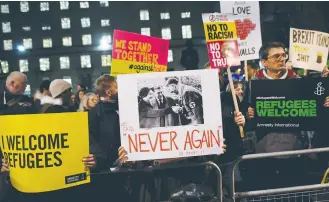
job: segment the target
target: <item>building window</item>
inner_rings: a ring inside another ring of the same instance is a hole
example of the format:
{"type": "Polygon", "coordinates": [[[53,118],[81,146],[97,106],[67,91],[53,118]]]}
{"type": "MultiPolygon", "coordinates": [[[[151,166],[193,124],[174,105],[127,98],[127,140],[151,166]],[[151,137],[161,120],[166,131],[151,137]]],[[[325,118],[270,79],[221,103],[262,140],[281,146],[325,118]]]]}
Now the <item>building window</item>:
{"type": "Polygon", "coordinates": [[[190,39],[192,38],[192,34],[191,25],[183,25],[182,28],[182,38],[185,39],[190,39]]]}
{"type": "Polygon", "coordinates": [[[102,65],[103,67],[107,67],[111,66],[111,55],[102,55],[101,58],[102,65]]]}
{"type": "Polygon", "coordinates": [[[42,30],[44,31],[49,30],[51,30],[51,26],[42,26],[42,30]]]}
{"type": "Polygon", "coordinates": [[[1,13],[5,13],[3,14],[8,13],[9,13],[9,5],[7,4],[3,5],[1,5],[1,13]]]}
{"type": "Polygon", "coordinates": [[[191,14],[190,12],[182,12],[181,14],[181,18],[190,18],[191,14]]]}
{"type": "Polygon", "coordinates": [[[81,55],[81,67],[84,68],[91,68],[91,60],[90,55],[81,55]]]}
{"type": "Polygon", "coordinates": [[[29,26],[23,26],[22,29],[24,31],[31,31],[31,27],[29,26]]]}
{"type": "Polygon", "coordinates": [[[26,1],[22,2],[20,2],[20,11],[23,12],[28,12],[29,10],[29,3],[26,1]]]}
{"type": "Polygon", "coordinates": [[[87,35],[82,35],[82,44],[85,45],[91,45],[92,43],[92,38],[90,34],[85,34],[87,35]]]}
{"type": "Polygon", "coordinates": [[[81,18],[81,24],[82,28],[85,28],[90,27],[90,18],[84,17],[86,18],[81,18]]]}
{"type": "Polygon", "coordinates": [[[147,10],[141,10],[140,13],[140,20],[145,21],[149,20],[149,11],[147,10]]]}
{"type": "Polygon", "coordinates": [[[49,11],[49,2],[40,2],[40,11],[49,11]]]}
{"type": "Polygon", "coordinates": [[[48,71],[50,68],[50,63],[49,58],[40,58],[39,60],[40,66],[40,70],[43,71],[48,71]]]}
{"type": "Polygon", "coordinates": [[[160,13],[160,18],[161,20],[165,20],[170,19],[170,13],[168,12],[163,12],[165,13],[160,13]]]}
{"type": "Polygon", "coordinates": [[[4,40],[3,43],[4,47],[3,47],[5,51],[12,50],[13,48],[12,40],[4,40]]]}
{"type": "Polygon", "coordinates": [[[173,62],[173,51],[172,50],[168,50],[168,62],[173,62]]]}
{"type": "Polygon", "coordinates": [[[70,29],[71,27],[70,22],[70,18],[61,18],[61,25],[62,29],[70,29]]]}
{"type": "Polygon", "coordinates": [[[32,49],[33,45],[32,47],[32,39],[30,38],[25,38],[27,39],[23,39],[23,45],[25,49],[32,49]]]}
{"type": "Polygon", "coordinates": [[[70,67],[70,58],[68,56],[64,56],[59,58],[60,62],[60,68],[63,69],[69,69],[70,67]]]}
{"type": "Polygon", "coordinates": [[[80,2],[80,8],[86,9],[84,8],[89,8],[89,2],[85,2],[87,1],[83,2],[80,2]]]}
{"type": "Polygon", "coordinates": [[[28,66],[28,60],[24,59],[20,60],[19,59],[19,64],[20,72],[28,72],[29,71],[28,66]]]}
{"type": "Polygon", "coordinates": [[[1,61],[1,68],[3,73],[9,73],[9,66],[8,61],[1,61]]]}
{"type": "Polygon", "coordinates": [[[165,39],[169,39],[170,41],[171,37],[171,30],[168,26],[167,28],[162,28],[161,32],[162,34],[162,38],[165,39]]]}
{"type": "Polygon", "coordinates": [[[72,38],[70,37],[64,37],[62,38],[63,46],[72,46],[72,38]]]}
{"type": "Polygon", "coordinates": [[[109,7],[109,2],[107,1],[100,1],[100,6],[103,7],[109,7]]]}
{"type": "Polygon", "coordinates": [[[63,76],[63,80],[71,84],[72,86],[72,80],[70,76],[63,76]]]}
{"type": "Polygon", "coordinates": [[[146,36],[150,36],[151,35],[151,31],[150,28],[141,28],[141,34],[146,36]]]}
{"type": "Polygon", "coordinates": [[[2,32],[5,33],[10,33],[11,31],[11,26],[10,22],[2,22],[2,32]]]}
{"type": "Polygon", "coordinates": [[[101,26],[104,27],[110,26],[110,19],[101,19],[101,26]]]}
{"type": "Polygon", "coordinates": [[[69,2],[67,1],[60,1],[60,9],[63,10],[68,10],[69,8],[69,2]]]}
{"type": "Polygon", "coordinates": [[[24,93],[24,95],[31,96],[31,86],[28,84],[27,83],[24,93]]]}
{"type": "Polygon", "coordinates": [[[46,48],[52,48],[52,39],[50,38],[46,38],[44,39],[43,40],[43,47],[46,48]]]}

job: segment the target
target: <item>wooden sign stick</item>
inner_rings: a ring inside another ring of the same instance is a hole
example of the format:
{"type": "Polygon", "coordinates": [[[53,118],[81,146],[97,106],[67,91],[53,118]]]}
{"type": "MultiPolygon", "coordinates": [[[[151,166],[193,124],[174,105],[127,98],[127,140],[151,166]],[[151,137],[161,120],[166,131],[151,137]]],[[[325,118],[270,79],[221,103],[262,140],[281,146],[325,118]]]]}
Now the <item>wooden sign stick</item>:
{"type": "Polygon", "coordinates": [[[245,77],[245,81],[249,82],[248,81],[248,71],[247,64],[247,60],[245,60],[244,63],[244,67],[245,77]]]}
{"type": "MultiPolygon", "coordinates": [[[[239,111],[239,107],[238,105],[235,91],[233,83],[232,74],[230,69],[230,65],[227,69],[228,76],[229,82],[230,87],[233,99],[235,110],[237,112],[241,112],[239,111]]],[[[241,137],[244,138],[244,131],[243,126],[239,126],[240,134],[241,137]]]]}

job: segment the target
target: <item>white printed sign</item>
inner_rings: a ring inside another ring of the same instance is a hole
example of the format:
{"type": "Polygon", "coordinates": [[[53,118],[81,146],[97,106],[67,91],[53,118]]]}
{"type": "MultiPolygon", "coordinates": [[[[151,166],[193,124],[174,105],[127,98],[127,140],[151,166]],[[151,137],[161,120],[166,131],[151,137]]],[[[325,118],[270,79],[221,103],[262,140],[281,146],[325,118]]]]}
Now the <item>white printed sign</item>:
{"type": "Polygon", "coordinates": [[[223,143],[222,123],[220,93],[218,82],[218,70],[197,70],[189,71],[118,75],[119,106],[120,118],[121,144],[128,153],[128,161],[160,159],[219,154],[223,153],[222,147],[223,143]]]}
{"type": "Polygon", "coordinates": [[[289,56],[293,66],[294,67],[312,70],[319,71],[323,71],[324,68],[327,62],[329,46],[329,34],[327,33],[309,30],[290,28],[290,41],[289,56]]]}
{"type": "Polygon", "coordinates": [[[261,48],[262,44],[260,16],[259,1],[220,1],[221,13],[233,13],[233,15],[240,17],[238,20],[235,20],[237,29],[238,41],[239,42],[240,58],[241,61],[259,59],[259,49],[261,48]]]}

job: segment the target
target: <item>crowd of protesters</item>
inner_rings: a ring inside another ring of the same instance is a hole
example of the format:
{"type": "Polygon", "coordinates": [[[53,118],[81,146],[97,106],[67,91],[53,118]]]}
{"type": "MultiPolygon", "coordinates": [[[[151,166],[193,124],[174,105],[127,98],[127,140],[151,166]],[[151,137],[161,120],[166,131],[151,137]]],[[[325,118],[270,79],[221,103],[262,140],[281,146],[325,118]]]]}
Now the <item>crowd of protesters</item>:
{"type": "MultiPolygon", "coordinates": [[[[255,113],[251,107],[250,98],[250,82],[245,82],[243,76],[234,77],[234,87],[240,111],[236,113],[225,69],[219,69],[218,73],[221,92],[222,115],[218,112],[222,117],[226,152],[219,156],[207,156],[179,159],[171,159],[136,162],[127,162],[127,153],[120,143],[120,133],[118,99],[118,91],[116,78],[109,75],[102,75],[95,82],[95,92],[88,92],[85,86],[79,84],[76,95],[72,91],[72,85],[62,79],[48,80],[42,81],[39,89],[32,99],[24,94],[27,83],[27,78],[23,73],[17,72],[10,73],[0,90],[0,115],[47,113],[80,112],[88,112],[90,153],[80,158],[86,167],[90,167],[92,173],[110,172],[110,168],[116,167],[122,169],[135,169],[162,164],[183,164],[187,162],[197,162],[212,161],[220,166],[223,176],[223,187],[224,201],[232,201],[232,172],[234,172],[236,185],[242,189],[257,188],[270,188],[269,184],[286,186],[301,185],[308,172],[304,168],[306,156],[269,159],[233,169],[237,158],[246,153],[262,153],[303,149],[329,146],[329,141],[325,135],[325,131],[302,131],[295,133],[274,131],[264,134],[256,133],[252,123],[255,113]],[[252,179],[254,183],[244,183],[244,172],[246,166],[251,168],[245,172],[252,179]],[[240,137],[239,126],[243,126],[247,135],[245,139],[240,137]]],[[[20,193],[13,188],[5,194],[9,201],[75,201],[77,196],[79,201],[88,201],[105,197],[118,201],[167,201],[174,192],[191,183],[195,183],[212,189],[215,194],[217,190],[217,182],[213,170],[206,168],[192,168],[188,167],[160,173],[142,173],[135,174],[121,173],[117,175],[92,175],[92,183],[58,191],[40,194],[26,194],[20,193]]],[[[248,79],[295,79],[301,77],[294,70],[286,66],[287,56],[284,45],[280,43],[265,43],[259,51],[261,68],[255,63],[248,63],[248,79]]],[[[10,172],[6,160],[2,158],[1,172],[10,172]]],[[[328,161],[320,157],[316,156],[317,162],[325,167],[328,161]]],[[[328,77],[328,70],[325,66],[322,77],[328,77]]],[[[325,107],[329,107],[329,96],[323,103],[325,107]]],[[[210,66],[208,62],[204,67],[209,70],[210,66]]]]}

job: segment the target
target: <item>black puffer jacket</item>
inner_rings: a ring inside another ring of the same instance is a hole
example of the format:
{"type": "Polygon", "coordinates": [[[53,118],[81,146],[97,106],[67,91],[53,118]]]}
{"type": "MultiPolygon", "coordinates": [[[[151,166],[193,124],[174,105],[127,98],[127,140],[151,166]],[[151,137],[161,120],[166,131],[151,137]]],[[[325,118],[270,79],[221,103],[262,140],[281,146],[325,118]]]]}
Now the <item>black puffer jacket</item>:
{"type": "Polygon", "coordinates": [[[120,146],[120,128],[118,110],[118,103],[100,102],[93,108],[89,112],[89,126],[90,148],[90,153],[95,155],[97,163],[97,168],[93,171],[96,172],[103,170],[107,170],[112,167],[114,163],[118,157],[118,149],[120,146]]]}

